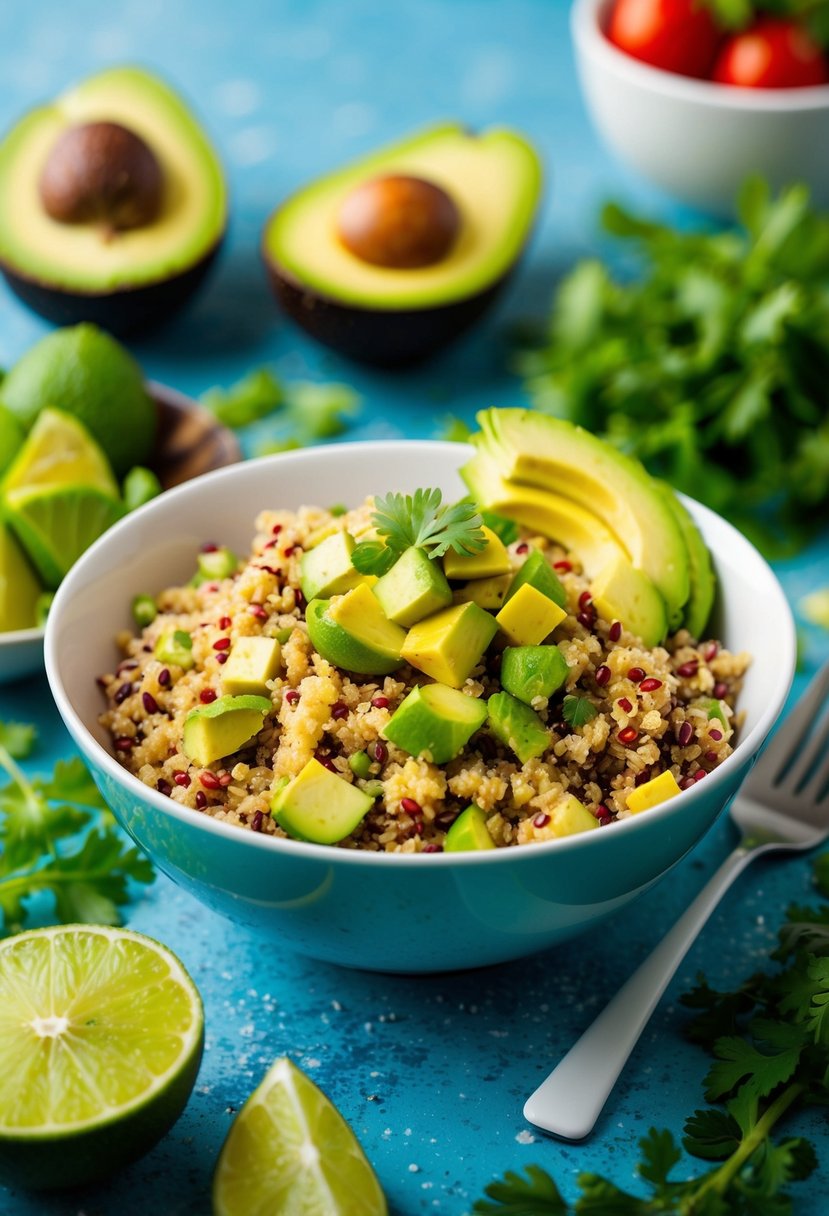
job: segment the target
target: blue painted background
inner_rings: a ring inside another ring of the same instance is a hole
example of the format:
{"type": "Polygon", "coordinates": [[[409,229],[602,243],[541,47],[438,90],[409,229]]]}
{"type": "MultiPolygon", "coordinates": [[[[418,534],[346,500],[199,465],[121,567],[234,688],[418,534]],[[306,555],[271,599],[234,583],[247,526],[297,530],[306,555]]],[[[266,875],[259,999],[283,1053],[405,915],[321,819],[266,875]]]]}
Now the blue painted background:
{"type": "MultiPolygon", "coordinates": [[[[166,3],[162,0],[45,0],[0,6],[0,126],[90,71],[129,59],[159,70],[189,98],[225,155],[234,214],[225,254],[199,303],[161,335],[134,348],[148,375],[195,395],[267,361],[288,378],[342,379],[359,389],[365,406],[345,438],[437,435],[448,412],[471,420],[477,407],[522,403],[521,385],[507,370],[504,332],[510,322],[543,314],[557,275],[577,257],[601,248],[594,224],[599,203],[611,194],[683,223],[693,219],[620,168],[602,149],[588,123],[575,79],[564,0],[248,0],[166,3]],[[267,212],[300,183],[419,126],[447,116],[477,125],[512,123],[536,141],[547,165],[547,196],[531,252],[495,312],[461,343],[421,370],[401,376],[358,369],[310,343],[278,316],[266,287],[257,251],[267,212]]],[[[397,1216],[462,1216],[494,1175],[535,1162],[550,1169],[571,1196],[580,1170],[603,1170],[621,1185],[635,1185],[636,1139],[654,1124],[681,1133],[683,1120],[700,1102],[705,1059],[683,1039],[678,997],[701,968],[715,985],[745,977],[765,958],[787,903],[812,899],[809,860],[761,863],[742,878],[712,920],[662,1001],[590,1143],[567,1147],[536,1134],[521,1118],[524,1099],[687,903],[734,842],[723,822],[665,883],[600,931],[534,959],[473,974],[411,979],[352,973],[281,954],[218,918],[162,878],[129,912],[129,924],[168,943],[186,963],[204,995],[208,1046],[193,1098],[176,1128],[150,1155],[108,1185],[71,1196],[29,1198],[0,1189],[0,1212],[22,1216],[172,1216],[208,1213],[211,1169],[232,1117],[275,1056],[288,1053],[329,1093],[362,1140],[397,1216]]],[[[0,717],[37,721],[42,745],[28,767],[37,772],[71,751],[43,678],[0,690],[0,717]]],[[[47,329],[0,288],[0,364],[8,365],[47,329]]],[[[799,559],[778,567],[794,606],[808,589],[829,582],[829,536],[799,559]]],[[[824,1186],[819,1175],[797,1188],[800,1213],[823,1211],[824,1186]]],[[[829,650],[829,634],[806,630],[804,671],[812,670],[829,650]]],[[[798,1125],[829,1154],[824,1118],[815,1114],[798,1125]]],[[[245,441],[249,450],[269,433],[265,422],[245,441]]]]}

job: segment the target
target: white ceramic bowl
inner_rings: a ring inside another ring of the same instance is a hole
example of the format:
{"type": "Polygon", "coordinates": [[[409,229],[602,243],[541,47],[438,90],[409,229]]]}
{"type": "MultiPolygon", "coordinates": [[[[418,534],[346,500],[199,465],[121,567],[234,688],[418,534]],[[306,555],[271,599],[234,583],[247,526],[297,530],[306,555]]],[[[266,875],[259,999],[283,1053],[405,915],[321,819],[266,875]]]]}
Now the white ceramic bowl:
{"type": "MultiPolygon", "coordinates": [[[[190,398],[157,382],[149,381],[146,387],[158,410],[158,430],[154,452],[150,464],[165,488],[173,486],[206,472],[239,460],[241,452],[235,435],[217,422],[213,415],[190,398]]],[[[23,630],[0,632],[0,686],[43,670],[44,627],[33,627],[23,630]]]]}
{"type": "Polygon", "coordinates": [[[602,30],[613,0],[575,0],[571,12],[571,27],[581,85],[596,127],[610,148],[624,161],[679,200],[720,216],[733,216],[735,196],[746,176],[760,173],[777,189],[796,180],[808,183],[818,206],[829,206],[829,86],[788,89],[744,89],[681,76],[644,64],[613,46],[602,30]]]}
{"type": "Polygon", "coordinates": [[[160,868],[212,908],[256,928],[262,937],[317,958],[370,969],[415,972],[481,966],[528,954],[570,936],[619,909],[668,870],[706,831],[736,788],[784,703],[794,668],[794,625],[783,592],[764,560],[738,532],[704,507],[689,503],[713,554],[721,592],[711,628],[728,646],[755,654],[739,705],[746,715],[738,748],[707,780],[655,809],[594,832],[537,845],[477,853],[420,855],[375,854],[279,839],[246,831],[186,809],[141,783],[117,762],[97,718],[105,706],[94,678],[117,662],[114,634],[131,626],[131,597],[187,580],[198,547],[208,539],[247,553],[257,512],[267,507],[360,502],[368,494],[438,485],[451,500],[466,491],[457,470],[470,453],[465,445],[414,441],[333,446],[252,461],[212,473],[162,495],[112,528],[75,564],[58,592],[47,625],[45,666],[58,709],[118,819],[160,868]]]}

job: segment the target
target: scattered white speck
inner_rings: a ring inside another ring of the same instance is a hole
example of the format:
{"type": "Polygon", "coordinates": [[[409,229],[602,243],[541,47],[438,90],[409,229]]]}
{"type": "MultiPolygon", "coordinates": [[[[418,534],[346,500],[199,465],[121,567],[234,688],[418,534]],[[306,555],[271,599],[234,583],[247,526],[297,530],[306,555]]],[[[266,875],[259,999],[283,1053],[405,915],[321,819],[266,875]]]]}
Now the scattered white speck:
{"type": "Polygon", "coordinates": [[[369,1074],[371,1078],[376,1078],[380,1076],[381,1075],[379,1071],[375,1070],[370,1072],[370,1074],[369,1074]]]}
{"type": "Polygon", "coordinates": [[[462,1092],[458,1094],[459,1099],[461,1100],[465,1100],[466,1098],[466,1094],[462,1092]]]}
{"type": "Polygon", "coordinates": [[[523,1144],[531,1144],[536,1142],[536,1137],[529,1131],[523,1128],[515,1137],[516,1142],[523,1144]]]}
{"type": "Polygon", "coordinates": [[[765,923],[765,917],[762,915],[757,915],[756,922],[758,926],[763,926],[765,923]]]}
{"type": "Polygon", "coordinates": [[[338,135],[349,138],[355,138],[368,134],[377,124],[377,113],[375,108],[364,102],[349,102],[338,106],[334,111],[332,117],[332,125],[338,135]]]}
{"type": "Polygon", "coordinates": [[[212,1086],[208,1085],[203,1085],[198,1088],[198,1092],[205,1095],[210,1095],[212,1092],[212,1086]]]}
{"type": "Polygon", "coordinates": [[[222,82],[217,88],[215,93],[217,106],[222,112],[231,117],[245,117],[255,112],[261,104],[261,96],[259,88],[253,81],[246,79],[233,79],[222,82]]]}
{"type": "Polygon", "coordinates": [[[420,1166],[415,1163],[410,1163],[408,1167],[408,1171],[412,1173],[420,1172],[420,1166]]]}
{"type": "Polygon", "coordinates": [[[239,1028],[239,1034],[244,1037],[249,1038],[254,1034],[255,1028],[253,1023],[247,1023],[239,1028]]]}
{"type": "Polygon", "coordinates": [[[229,148],[231,158],[238,166],[251,166],[268,160],[276,150],[277,142],[274,131],[270,127],[256,126],[244,128],[231,137],[229,148]]]}
{"type": "Polygon", "coordinates": [[[363,1027],[366,1033],[372,1033],[373,1029],[373,1025],[370,1021],[363,1023],[363,1027]]]}
{"type": "Polygon", "coordinates": [[[411,1136],[412,1132],[411,1128],[408,1127],[404,1129],[404,1133],[402,1133],[406,1136],[411,1136]]]}
{"type": "Polygon", "coordinates": [[[391,1128],[385,1128],[381,1134],[383,1139],[386,1140],[390,1139],[393,1134],[391,1128]]]}
{"type": "Polygon", "coordinates": [[[334,1011],[338,1012],[342,1011],[342,1006],[340,1002],[334,999],[331,1003],[331,1007],[334,1011]]]}
{"type": "Polygon", "coordinates": [[[421,1183],[421,1188],[425,1190],[432,1189],[434,1184],[430,1181],[425,1181],[421,1183]]]}
{"type": "Polygon", "coordinates": [[[311,1057],[306,1059],[305,1064],[306,1067],[312,1069],[321,1067],[321,1060],[315,1057],[311,1057]]]}
{"type": "Polygon", "coordinates": [[[505,1038],[509,1037],[509,1032],[505,1030],[496,1030],[494,1029],[489,1031],[489,1036],[496,1038],[505,1038]]]}
{"type": "Polygon", "coordinates": [[[227,971],[223,971],[221,974],[221,978],[226,981],[231,981],[233,978],[233,974],[227,971]]]}

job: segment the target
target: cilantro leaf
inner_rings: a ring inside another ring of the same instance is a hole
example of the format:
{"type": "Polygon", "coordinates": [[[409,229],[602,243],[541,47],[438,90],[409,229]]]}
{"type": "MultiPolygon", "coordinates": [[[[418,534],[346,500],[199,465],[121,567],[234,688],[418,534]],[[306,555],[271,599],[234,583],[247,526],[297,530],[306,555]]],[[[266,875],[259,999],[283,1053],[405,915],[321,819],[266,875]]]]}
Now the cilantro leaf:
{"type": "Polygon", "coordinates": [[[730,1156],[740,1144],[742,1138],[740,1126],[730,1112],[713,1108],[695,1111],[686,1121],[684,1129],[683,1145],[689,1153],[700,1158],[710,1160],[723,1160],[730,1156]]]}
{"type": "Polygon", "coordinates": [[[451,547],[456,553],[468,556],[483,551],[487,542],[481,527],[481,518],[474,503],[467,497],[454,504],[444,504],[440,489],[417,489],[412,496],[395,493],[376,497],[372,521],[383,542],[371,541],[359,542],[352,554],[352,563],[361,573],[384,574],[405,550],[412,547],[423,549],[430,558],[442,557],[451,547]]]}
{"type": "Polygon", "coordinates": [[[705,1096],[710,1101],[729,1093],[739,1084],[758,1097],[765,1097],[793,1075],[805,1043],[803,1031],[795,1025],[758,1018],[752,1025],[752,1032],[760,1042],[774,1050],[763,1052],[752,1042],[733,1036],[718,1040],[714,1048],[716,1059],[706,1078],[705,1096]]]}
{"type": "Polygon", "coordinates": [[[597,716],[598,709],[588,697],[571,694],[564,696],[562,707],[562,716],[571,727],[576,728],[585,724],[597,716]]]}
{"type": "Polygon", "coordinates": [[[365,541],[357,544],[352,553],[352,564],[360,573],[380,576],[388,572],[395,563],[399,555],[396,549],[379,541],[365,541]]]}
{"type": "Polygon", "coordinates": [[[214,387],[202,394],[201,403],[215,414],[222,424],[231,428],[243,427],[264,418],[282,406],[284,399],[284,392],[280,382],[268,368],[263,367],[253,371],[227,389],[214,387]]]}
{"type": "Polygon", "coordinates": [[[490,1183],[485,1189],[485,1193],[492,1202],[477,1199],[472,1208],[473,1216],[567,1216],[569,1209],[552,1177],[540,1167],[530,1164],[526,1169],[526,1178],[513,1170],[506,1173],[503,1180],[490,1183]]]}
{"type": "Polygon", "coordinates": [[[483,523],[493,532],[497,535],[504,545],[510,545],[518,539],[520,532],[518,524],[513,520],[497,514],[491,511],[482,510],[480,514],[483,523]]]}

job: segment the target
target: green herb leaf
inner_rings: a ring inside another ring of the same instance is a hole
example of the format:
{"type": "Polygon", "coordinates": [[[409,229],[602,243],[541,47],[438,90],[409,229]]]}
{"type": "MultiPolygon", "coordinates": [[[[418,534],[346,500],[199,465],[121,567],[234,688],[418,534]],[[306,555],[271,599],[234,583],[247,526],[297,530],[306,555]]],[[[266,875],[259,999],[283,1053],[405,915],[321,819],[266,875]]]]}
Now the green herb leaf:
{"type": "Polygon", "coordinates": [[[576,728],[585,724],[597,716],[598,709],[588,697],[578,695],[568,694],[563,698],[562,716],[569,725],[576,728]]]}
{"type": "Polygon", "coordinates": [[[504,544],[508,546],[516,541],[520,535],[520,528],[516,522],[491,511],[484,510],[480,512],[482,522],[494,532],[504,544]]]}
{"type": "Polygon", "coordinates": [[[31,754],[37,740],[37,732],[34,725],[14,722],[0,722],[0,746],[4,747],[11,757],[18,760],[28,758],[31,754]]]}
{"type": "Polygon", "coordinates": [[[540,1166],[530,1165],[526,1168],[526,1177],[509,1170],[502,1181],[495,1181],[485,1187],[485,1193],[491,1201],[477,1199],[472,1208],[473,1216],[566,1216],[570,1209],[561,1195],[552,1177],[540,1166]]]}
{"type": "Polygon", "coordinates": [[[486,546],[486,539],[481,527],[481,518],[474,503],[467,498],[449,506],[443,503],[441,491],[437,489],[417,489],[412,496],[395,493],[376,497],[372,521],[383,542],[366,541],[356,545],[352,555],[352,563],[361,573],[384,574],[405,550],[411,547],[421,548],[432,558],[443,556],[450,548],[463,555],[478,553],[486,546]]]}
{"type": "Polygon", "coordinates": [[[215,387],[208,390],[201,396],[201,403],[215,414],[222,424],[231,428],[244,427],[267,416],[283,405],[283,389],[281,383],[268,368],[263,367],[253,371],[227,389],[215,387]]]}
{"type": "Polygon", "coordinates": [[[359,572],[365,574],[380,576],[388,572],[395,563],[399,555],[397,550],[379,541],[365,541],[357,544],[352,552],[351,562],[359,572]]]}

